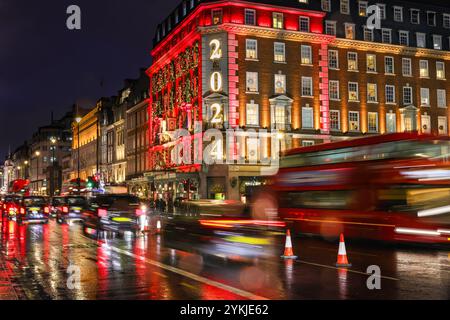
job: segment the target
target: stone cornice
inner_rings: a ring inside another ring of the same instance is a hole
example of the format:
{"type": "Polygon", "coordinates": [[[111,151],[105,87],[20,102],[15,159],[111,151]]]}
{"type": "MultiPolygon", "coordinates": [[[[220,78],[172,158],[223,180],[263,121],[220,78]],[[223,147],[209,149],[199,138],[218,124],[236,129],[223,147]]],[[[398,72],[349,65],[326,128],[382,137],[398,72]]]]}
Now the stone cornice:
{"type": "Polygon", "coordinates": [[[203,34],[208,34],[220,32],[229,32],[241,35],[254,36],[274,39],[296,41],[316,43],[320,44],[325,42],[329,43],[329,42],[333,41],[334,37],[329,35],[313,33],[308,33],[296,31],[285,30],[263,27],[229,23],[225,23],[225,24],[213,26],[205,27],[199,27],[200,32],[203,34]]]}

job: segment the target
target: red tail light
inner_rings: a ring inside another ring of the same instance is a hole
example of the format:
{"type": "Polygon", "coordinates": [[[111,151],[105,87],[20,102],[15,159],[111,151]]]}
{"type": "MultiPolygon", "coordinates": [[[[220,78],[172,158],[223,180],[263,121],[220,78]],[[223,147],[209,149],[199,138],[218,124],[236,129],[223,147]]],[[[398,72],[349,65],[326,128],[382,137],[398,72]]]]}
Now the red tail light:
{"type": "Polygon", "coordinates": [[[69,208],[65,206],[62,208],[63,213],[68,213],[69,212],[69,208]]]}
{"type": "Polygon", "coordinates": [[[5,205],[7,204],[3,204],[3,209],[6,209],[7,206],[5,205]]]}
{"type": "Polygon", "coordinates": [[[20,214],[24,215],[26,212],[25,208],[21,207],[20,210],[20,214]]]}
{"type": "Polygon", "coordinates": [[[98,209],[98,216],[101,217],[106,217],[107,215],[107,210],[105,209],[98,209]]]}
{"type": "Polygon", "coordinates": [[[140,209],[136,209],[136,214],[139,218],[139,216],[143,216],[144,215],[144,211],[140,209]]]}
{"type": "Polygon", "coordinates": [[[50,212],[49,207],[45,207],[44,209],[44,213],[48,214],[50,212]]]}

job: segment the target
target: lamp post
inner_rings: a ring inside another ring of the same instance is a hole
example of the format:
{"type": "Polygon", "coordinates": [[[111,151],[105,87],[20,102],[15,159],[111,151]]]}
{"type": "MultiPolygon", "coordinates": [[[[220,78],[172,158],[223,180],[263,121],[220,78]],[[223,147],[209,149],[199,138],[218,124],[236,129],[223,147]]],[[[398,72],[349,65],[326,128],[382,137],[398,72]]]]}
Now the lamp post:
{"type": "Polygon", "coordinates": [[[36,190],[39,190],[39,161],[40,151],[36,151],[35,153],[36,157],[36,190]]]}
{"type": "Polygon", "coordinates": [[[80,123],[82,119],[79,115],[75,119],[75,120],[77,123],[77,176],[78,190],[78,194],[81,194],[81,190],[80,171],[80,123]]]}
{"type": "Polygon", "coordinates": [[[24,163],[24,175],[23,173],[24,179],[27,179],[28,178],[28,174],[27,167],[29,162],[27,161],[29,160],[25,160],[24,163]]]}

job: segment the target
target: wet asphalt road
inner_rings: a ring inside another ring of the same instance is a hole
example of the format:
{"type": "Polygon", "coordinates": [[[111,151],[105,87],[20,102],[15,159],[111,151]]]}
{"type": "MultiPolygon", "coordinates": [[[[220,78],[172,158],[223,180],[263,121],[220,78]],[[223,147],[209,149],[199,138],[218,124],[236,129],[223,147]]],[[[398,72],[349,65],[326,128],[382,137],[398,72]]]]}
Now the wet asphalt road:
{"type": "Polygon", "coordinates": [[[138,238],[105,236],[100,240],[91,239],[82,233],[80,225],[59,225],[53,220],[47,225],[29,225],[19,226],[14,222],[5,220],[1,225],[0,262],[0,299],[147,299],[158,300],[183,299],[192,300],[225,299],[431,299],[450,300],[450,249],[439,249],[423,247],[397,247],[375,243],[355,243],[347,241],[347,250],[352,267],[347,270],[334,268],[338,244],[319,239],[301,237],[293,240],[295,254],[300,257],[295,261],[284,261],[279,256],[283,251],[284,237],[277,238],[269,256],[246,259],[245,252],[238,252],[226,258],[211,254],[220,251],[218,244],[210,244],[209,253],[200,255],[194,244],[184,241],[184,234],[175,237],[185,245],[179,246],[167,241],[164,234],[151,233],[138,238]],[[369,265],[378,265],[381,269],[381,290],[368,290],[366,283],[368,276],[365,271],[369,265]],[[67,269],[72,265],[79,266],[81,282],[79,288],[69,289],[67,284],[70,276],[67,269]]]}

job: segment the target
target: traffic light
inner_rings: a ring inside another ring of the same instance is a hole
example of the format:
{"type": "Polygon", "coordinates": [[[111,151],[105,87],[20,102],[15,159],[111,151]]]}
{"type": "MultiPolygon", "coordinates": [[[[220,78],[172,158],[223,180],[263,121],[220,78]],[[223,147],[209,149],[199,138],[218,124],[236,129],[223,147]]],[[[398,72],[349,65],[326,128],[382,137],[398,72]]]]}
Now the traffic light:
{"type": "Polygon", "coordinates": [[[87,184],[88,185],[86,185],[88,189],[98,189],[99,187],[99,182],[97,177],[91,177],[93,176],[89,177],[88,176],[87,184]]]}

